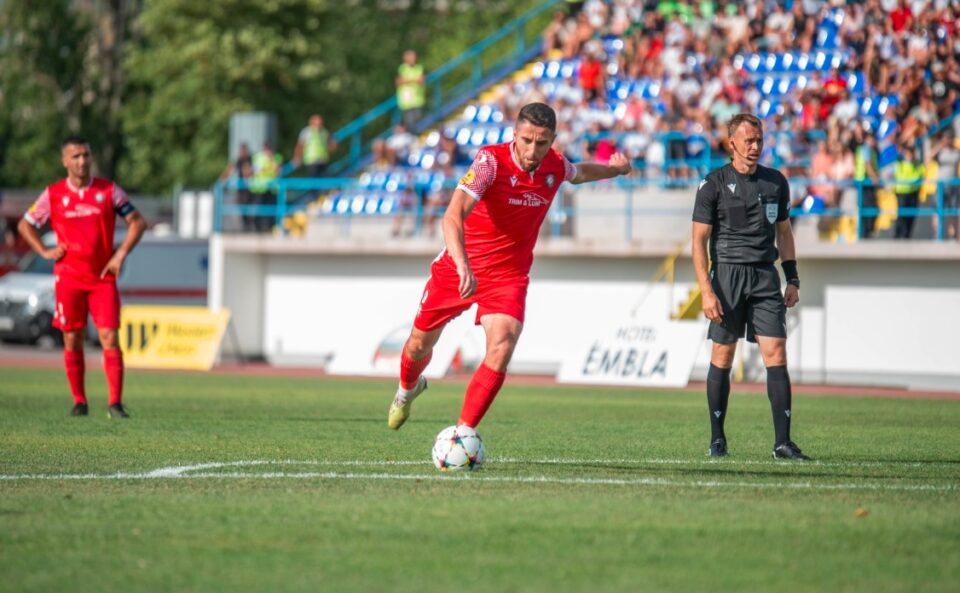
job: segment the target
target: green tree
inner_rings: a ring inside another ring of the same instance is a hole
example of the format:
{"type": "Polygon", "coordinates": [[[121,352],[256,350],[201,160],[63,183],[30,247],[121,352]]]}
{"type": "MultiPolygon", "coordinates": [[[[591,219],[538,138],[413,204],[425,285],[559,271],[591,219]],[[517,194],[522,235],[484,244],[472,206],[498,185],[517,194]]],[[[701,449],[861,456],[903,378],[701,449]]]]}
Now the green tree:
{"type": "Polygon", "coordinates": [[[192,0],[39,0],[32,2],[0,0],[0,187],[39,187],[62,175],[58,149],[63,136],[82,133],[93,143],[97,174],[116,178],[131,191],[161,193],[179,185],[209,185],[223,166],[227,150],[229,117],[235,111],[262,110],[276,113],[280,124],[278,150],[289,158],[297,133],[311,113],[323,113],[329,128],[336,129],[394,94],[394,77],[404,49],[416,49],[429,72],[542,0],[219,0],[211,3],[192,0]]]}
{"type": "Polygon", "coordinates": [[[97,172],[111,177],[122,154],[120,114],[124,84],[120,52],[127,40],[127,25],[139,6],[139,0],[45,0],[37,2],[0,2],[0,186],[39,187],[64,173],[59,161],[59,143],[68,133],[85,135],[93,143],[97,172]]]}
{"type": "Polygon", "coordinates": [[[428,68],[437,66],[539,2],[453,2],[450,10],[438,10],[438,2],[410,0],[402,3],[382,0],[224,0],[208,3],[191,0],[147,0],[137,26],[144,41],[129,52],[125,63],[130,82],[123,114],[127,154],[120,167],[120,176],[130,187],[161,192],[178,184],[208,186],[223,166],[227,151],[229,117],[233,112],[253,110],[277,113],[280,127],[278,151],[289,159],[298,131],[312,112],[324,115],[328,127],[334,130],[394,93],[394,78],[403,50],[409,47],[419,50],[428,68]]]}

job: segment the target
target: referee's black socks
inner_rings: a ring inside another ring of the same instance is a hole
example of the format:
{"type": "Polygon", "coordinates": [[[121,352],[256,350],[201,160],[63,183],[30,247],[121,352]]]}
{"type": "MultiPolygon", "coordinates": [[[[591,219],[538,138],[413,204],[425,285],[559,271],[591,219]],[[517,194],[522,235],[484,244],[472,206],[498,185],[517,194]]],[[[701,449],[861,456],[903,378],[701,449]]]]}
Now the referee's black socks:
{"type": "Polygon", "coordinates": [[[721,438],[725,438],[724,429],[724,423],[726,415],[730,390],[730,375],[731,369],[724,369],[716,366],[711,363],[707,374],[707,397],[712,432],[711,441],[721,438]]]}
{"type": "Polygon", "coordinates": [[[767,383],[768,397],[770,401],[775,432],[775,447],[790,440],[790,428],[792,393],[790,380],[786,365],[782,366],[767,367],[767,383]]]}

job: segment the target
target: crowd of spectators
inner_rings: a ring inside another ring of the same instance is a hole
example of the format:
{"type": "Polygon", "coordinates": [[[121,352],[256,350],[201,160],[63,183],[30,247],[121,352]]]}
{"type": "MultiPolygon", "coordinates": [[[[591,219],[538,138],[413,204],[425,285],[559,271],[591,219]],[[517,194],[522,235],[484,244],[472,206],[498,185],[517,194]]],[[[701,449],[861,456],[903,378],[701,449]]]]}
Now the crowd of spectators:
{"type": "MultiPolygon", "coordinates": [[[[767,143],[762,162],[778,167],[793,180],[795,206],[826,213],[820,219],[827,230],[839,209],[865,208],[859,236],[875,234],[877,188],[906,187],[896,172],[921,170],[906,166],[907,160],[939,159],[938,180],[956,178],[960,117],[939,130],[960,108],[960,2],[944,0],[787,1],[751,0],[590,0],[566,3],[567,10],[558,10],[542,35],[542,57],[524,76],[515,76],[487,91],[458,117],[419,137],[402,125],[372,147],[374,163],[361,178],[361,185],[399,190],[400,213],[393,230],[396,236],[422,230],[405,223],[412,208],[429,213],[442,208],[452,185],[480,146],[511,139],[510,125],[523,105],[536,100],[551,104],[559,114],[556,147],[573,160],[606,160],[617,149],[636,160],[638,173],[668,186],[695,184],[708,169],[725,162],[725,125],[731,116],[744,110],[763,118],[767,143]]],[[[959,187],[944,186],[943,206],[955,209],[959,187]]],[[[945,234],[957,237],[956,217],[947,217],[945,234]]],[[[910,236],[912,223],[896,231],[897,236],[910,236]]],[[[901,218],[910,214],[908,201],[900,203],[901,218]]]]}

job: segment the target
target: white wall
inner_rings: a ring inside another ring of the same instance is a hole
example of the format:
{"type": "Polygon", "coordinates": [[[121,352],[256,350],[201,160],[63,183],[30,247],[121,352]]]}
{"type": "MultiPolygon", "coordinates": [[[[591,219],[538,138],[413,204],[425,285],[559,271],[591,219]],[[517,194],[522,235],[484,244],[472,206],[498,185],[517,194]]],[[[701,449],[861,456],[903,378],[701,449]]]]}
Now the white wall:
{"type": "MultiPolygon", "coordinates": [[[[792,376],[800,381],[879,385],[960,390],[960,248],[933,244],[888,242],[884,245],[800,246],[801,305],[790,312],[788,352],[792,376]]],[[[426,243],[382,242],[366,244],[317,243],[300,240],[224,237],[211,241],[211,306],[228,306],[233,312],[234,326],[245,354],[258,354],[277,364],[326,365],[341,345],[364,334],[379,339],[412,320],[437,245],[426,243]]],[[[605,249],[550,240],[539,247],[528,298],[527,321],[511,368],[527,372],[556,372],[576,336],[633,315],[647,290],[647,281],[672,247],[626,245],[605,249]]],[[[694,282],[689,258],[678,261],[677,282],[671,291],[665,284],[650,293],[640,311],[645,314],[665,315],[694,282]]],[[[754,346],[744,348],[750,379],[762,380],[762,366],[754,346]]],[[[477,357],[482,352],[483,334],[477,330],[464,337],[464,355],[477,357]]],[[[709,361],[709,348],[702,347],[694,371],[694,378],[703,378],[709,361]]]]}

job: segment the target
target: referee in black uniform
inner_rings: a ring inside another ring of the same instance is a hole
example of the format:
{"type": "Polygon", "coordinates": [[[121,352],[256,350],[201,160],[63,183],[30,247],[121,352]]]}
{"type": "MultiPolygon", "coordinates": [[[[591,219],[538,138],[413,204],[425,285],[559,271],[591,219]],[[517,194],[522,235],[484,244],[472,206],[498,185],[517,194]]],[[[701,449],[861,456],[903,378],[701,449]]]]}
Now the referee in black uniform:
{"type": "Polygon", "coordinates": [[[779,171],[758,165],[763,146],[762,121],[750,114],[742,113],[733,117],[728,124],[728,143],[732,156],[732,162],[709,173],[699,186],[693,215],[692,244],[693,263],[702,295],[704,313],[711,322],[708,336],[713,342],[710,366],[707,379],[707,395],[712,432],[709,455],[719,457],[727,455],[727,442],[723,428],[730,390],[730,372],[738,340],[746,334],[748,340],[758,343],[767,371],[767,386],[775,432],[773,457],[800,460],[810,459],[790,440],[791,386],[786,364],[786,308],[795,306],[799,299],[799,283],[794,239],[789,218],[790,193],[787,180],[779,171]],[[787,283],[781,295],[779,274],[774,264],[779,256],[787,283]]]}

